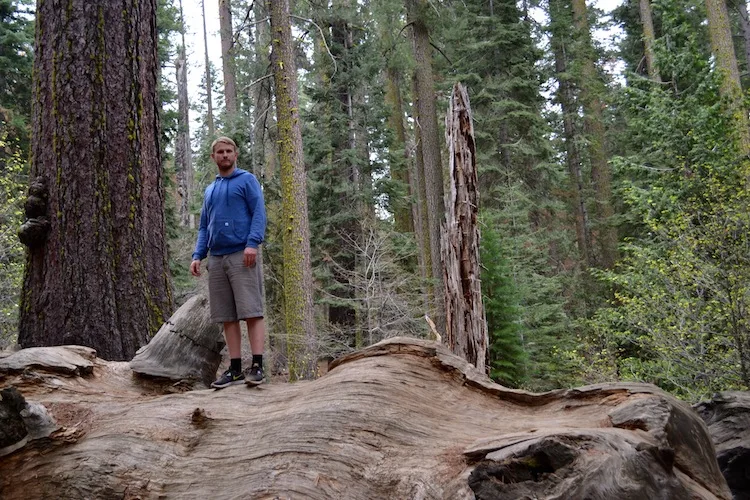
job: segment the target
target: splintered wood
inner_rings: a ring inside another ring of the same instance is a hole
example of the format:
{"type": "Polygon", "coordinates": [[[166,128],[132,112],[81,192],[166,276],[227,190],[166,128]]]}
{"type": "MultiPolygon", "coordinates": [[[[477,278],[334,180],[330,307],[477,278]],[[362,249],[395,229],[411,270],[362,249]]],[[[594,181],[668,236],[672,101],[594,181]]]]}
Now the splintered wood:
{"type": "Polygon", "coordinates": [[[446,327],[446,341],[453,352],[476,366],[481,372],[486,373],[488,369],[488,337],[481,292],[479,254],[479,232],[477,224],[478,196],[474,133],[469,99],[466,90],[460,83],[455,83],[446,117],[446,140],[449,151],[450,191],[446,206],[446,226],[443,232],[442,257],[445,275],[446,327]]]}

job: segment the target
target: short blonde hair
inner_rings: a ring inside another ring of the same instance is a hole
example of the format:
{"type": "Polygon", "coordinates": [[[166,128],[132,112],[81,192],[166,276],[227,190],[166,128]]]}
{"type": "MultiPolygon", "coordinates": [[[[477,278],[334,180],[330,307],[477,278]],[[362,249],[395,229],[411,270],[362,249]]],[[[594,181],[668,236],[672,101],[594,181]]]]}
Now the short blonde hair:
{"type": "Polygon", "coordinates": [[[211,152],[213,153],[217,144],[222,143],[231,145],[234,149],[235,152],[237,152],[237,146],[235,142],[230,138],[225,136],[221,136],[213,141],[211,145],[211,152]]]}

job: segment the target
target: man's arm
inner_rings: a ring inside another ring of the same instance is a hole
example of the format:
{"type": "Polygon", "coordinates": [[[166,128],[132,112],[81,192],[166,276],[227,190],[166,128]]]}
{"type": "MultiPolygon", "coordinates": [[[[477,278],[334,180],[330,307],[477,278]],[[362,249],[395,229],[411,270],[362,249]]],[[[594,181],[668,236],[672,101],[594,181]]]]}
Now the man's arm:
{"type": "Polygon", "coordinates": [[[246,243],[246,247],[256,249],[264,240],[266,225],[266,214],[263,193],[260,185],[257,179],[254,175],[250,174],[250,178],[248,182],[248,187],[245,198],[248,211],[251,218],[251,224],[246,243]]]}
{"type": "Polygon", "coordinates": [[[200,265],[201,261],[199,260],[193,260],[191,263],[190,268],[191,274],[194,276],[199,277],[201,276],[200,265]]]}
{"type": "Polygon", "coordinates": [[[206,257],[208,252],[207,246],[208,240],[208,221],[206,201],[208,193],[208,188],[204,194],[204,201],[201,213],[199,229],[196,243],[191,262],[190,269],[192,275],[197,276],[201,276],[200,267],[200,261],[206,257]]]}
{"type": "Polygon", "coordinates": [[[244,251],[244,263],[245,267],[254,267],[257,261],[258,248],[246,247],[244,251]]]}

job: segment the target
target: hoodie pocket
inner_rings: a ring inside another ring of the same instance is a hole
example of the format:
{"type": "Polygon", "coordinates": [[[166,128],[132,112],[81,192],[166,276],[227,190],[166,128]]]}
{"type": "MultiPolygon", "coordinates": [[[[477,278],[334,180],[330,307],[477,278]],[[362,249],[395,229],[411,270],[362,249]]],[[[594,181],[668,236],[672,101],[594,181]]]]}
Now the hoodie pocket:
{"type": "Polygon", "coordinates": [[[210,248],[217,249],[225,248],[238,245],[242,240],[236,237],[235,222],[230,219],[221,219],[216,222],[214,234],[212,234],[211,242],[209,244],[210,248]]]}
{"type": "Polygon", "coordinates": [[[234,221],[233,229],[235,237],[238,243],[241,242],[246,243],[248,237],[249,229],[249,225],[250,225],[248,221],[242,220],[244,221],[234,221]]]}

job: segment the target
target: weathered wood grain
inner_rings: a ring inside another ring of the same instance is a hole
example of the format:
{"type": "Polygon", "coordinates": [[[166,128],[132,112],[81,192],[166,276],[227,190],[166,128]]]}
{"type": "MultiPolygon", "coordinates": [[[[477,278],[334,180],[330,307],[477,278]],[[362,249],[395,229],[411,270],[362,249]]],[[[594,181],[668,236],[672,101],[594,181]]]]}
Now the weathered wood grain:
{"type": "Polygon", "coordinates": [[[744,391],[726,391],[714,395],[711,400],[697,404],[695,408],[707,424],[712,439],[716,447],[717,459],[722,472],[728,483],[735,500],[750,500],[750,392],[744,391]]]}
{"type": "Polygon", "coordinates": [[[210,320],[208,297],[204,294],[198,294],[186,301],[160,329],[149,343],[137,351],[129,366],[136,373],[141,375],[178,381],[199,382],[207,389],[215,378],[216,372],[221,360],[221,353],[224,343],[220,325],[210,320]]]}
{"type": "Polygon", "coordinates": [[[479,205],[478,176],[476,164],[473,120],[468,93],[460,83],[456,83],[453,88],[445,121],[445,133],[449,154],[450,189],[446,197],[446,221],[442,235],[441,254],[444,273],[446,324],[446,342],[455,353],[475,365],[480,372],[489,373],[489,341],[480,280],[478,209],[479,205]]]}
{"type": "Polygon", "coordinates": [[[92,372],[97,352],[91,348],[80,346],[59,346],[57,347],[39,347],[23,349],[4,357],[0,358],[0,374],[18,372],[36,369],[68,375],[84,375],[92,372]]]}
{"type": "Polygon", "coordinates": [[[236,385],[220,391],[198,390],[175,394],[158,394],[159,388],[131,375],[126,363],[96,361],[91,375],[65,378],[40,371],[35,379],[6,373],[3,383],[16,385],[27,399],[45,404],[61,428],[49,437],[35,440],[0,460],[0,497],[5,499],[70,498],[417,499],[524,498],[649,498],[637,495],[663,492],[650,498],[694,498],[730,500],[731,495],[717,467],[705,425],[689,406],[648,385],[605,385],[535,394],[500,387],[440,344],[396,337],[335,361],[330,372],[317,380],[292,384],[274,383],[252,388],[236,385]]]}

